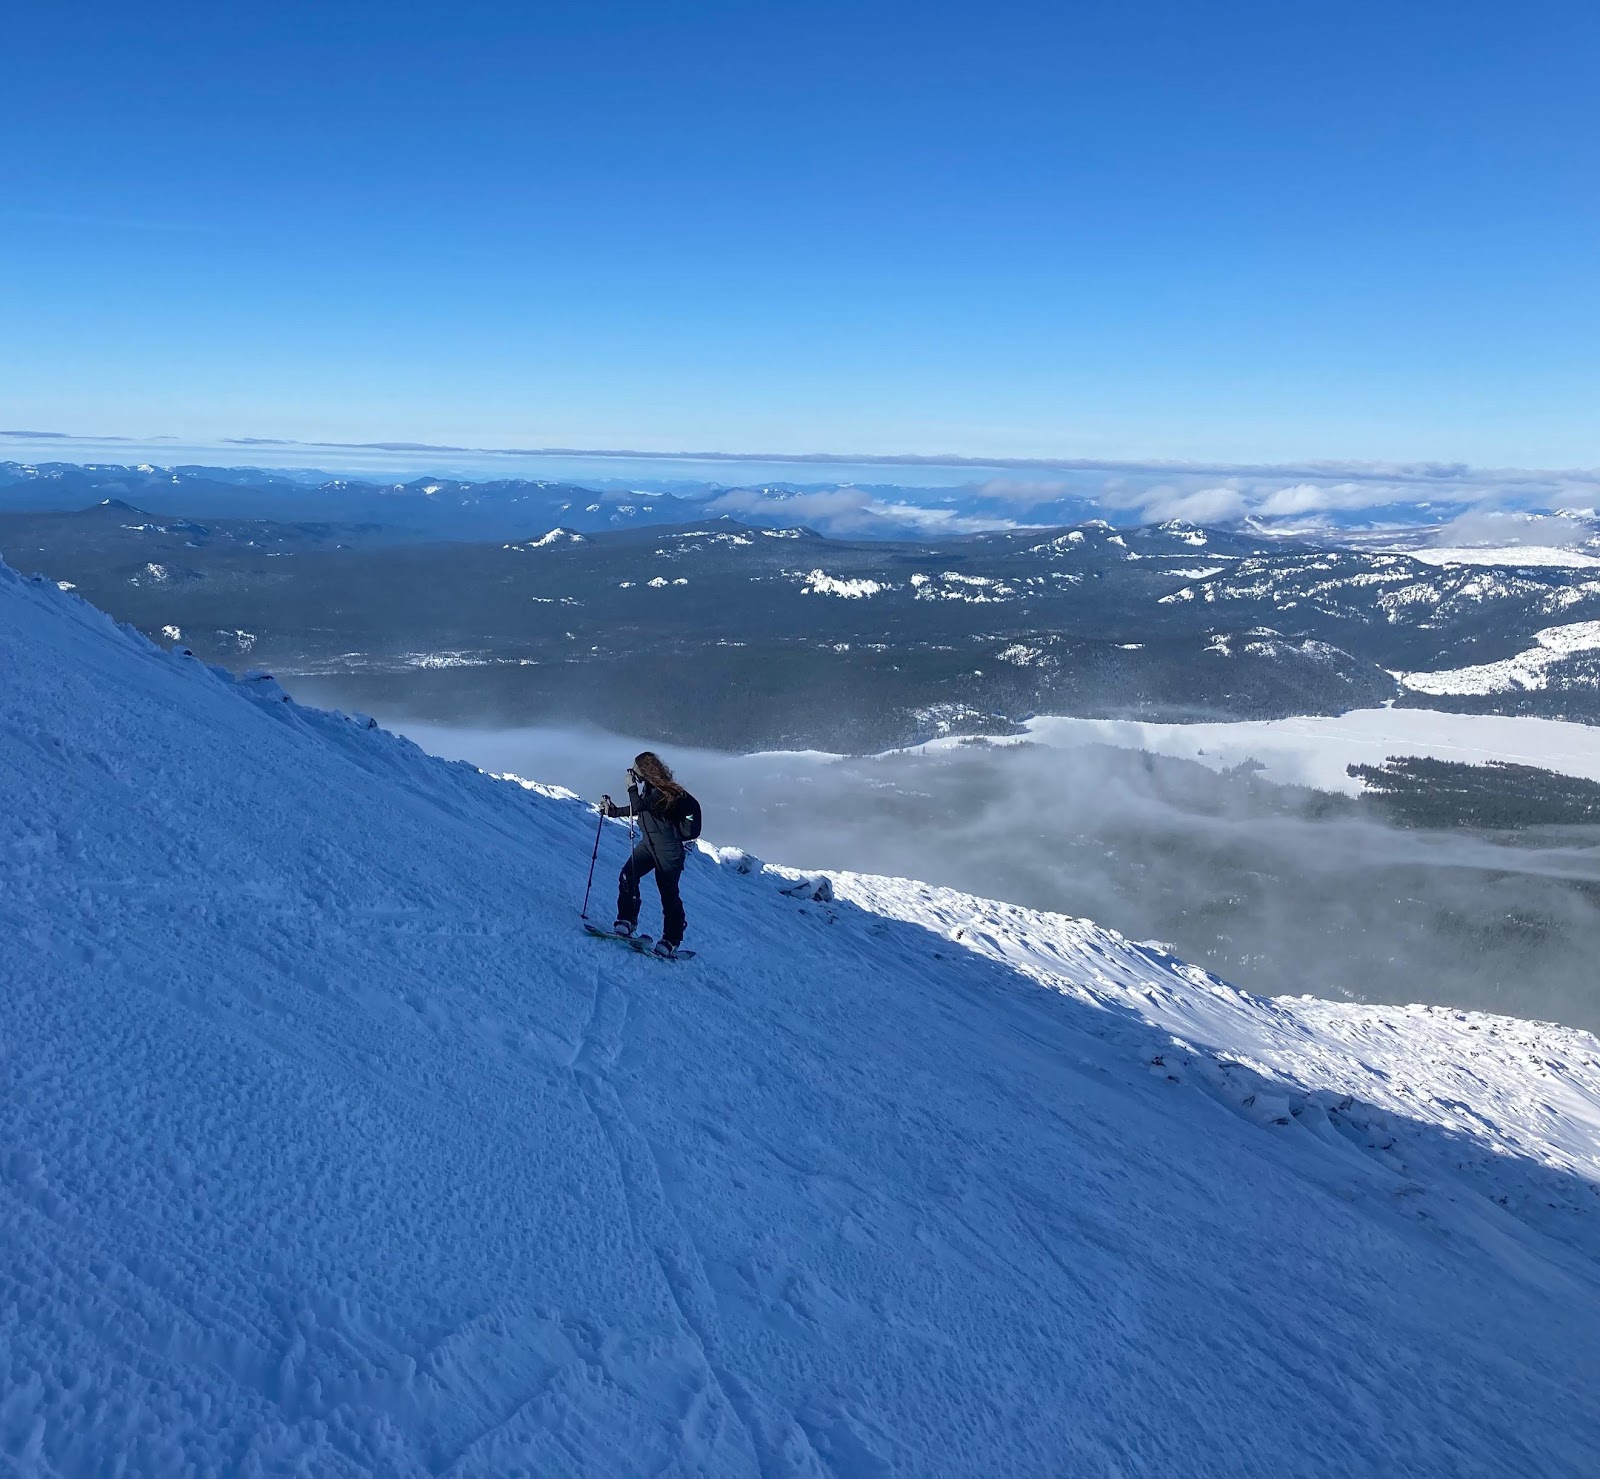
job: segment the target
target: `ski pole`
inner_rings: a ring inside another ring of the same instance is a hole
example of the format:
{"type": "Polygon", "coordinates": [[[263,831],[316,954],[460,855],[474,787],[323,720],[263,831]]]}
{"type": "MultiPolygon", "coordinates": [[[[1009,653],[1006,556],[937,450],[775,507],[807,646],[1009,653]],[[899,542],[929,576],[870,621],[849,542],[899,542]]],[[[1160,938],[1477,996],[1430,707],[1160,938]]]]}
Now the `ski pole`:
{"type": "Polygon", "coordinates": [[[600,840],[602,833],[605,816],[603,805],[598,810],[597,826],[595,838],[581,912],[581,918],[587,920],[587,907],[590,896],[600,840]]]}

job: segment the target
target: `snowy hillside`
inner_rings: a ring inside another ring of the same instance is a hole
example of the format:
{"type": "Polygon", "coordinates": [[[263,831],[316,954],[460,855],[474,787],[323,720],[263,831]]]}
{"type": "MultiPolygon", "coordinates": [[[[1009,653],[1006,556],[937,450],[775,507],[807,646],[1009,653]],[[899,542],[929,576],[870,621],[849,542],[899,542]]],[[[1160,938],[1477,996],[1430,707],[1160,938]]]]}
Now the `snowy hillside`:
{"type": "MultiPolygon", "coordinates": [[[[576,912],[596,822],[578,801],[430,759],[407,742],[157,649],[71,595],[0,569],[0,1474],[899,1475],[1589,1475],[1600,1440],[1600,1043],[1578,1031],[1461,1013],[1249,998],[1172,958],[1081,922],[882,877],[835,876],[831,902],[732,852],[693,857],[684,882],[695,961],[662,964],[579,933],[576,912]]],[[[602,894],[622,856],[616,824],[602,841],[602,894]]]]}

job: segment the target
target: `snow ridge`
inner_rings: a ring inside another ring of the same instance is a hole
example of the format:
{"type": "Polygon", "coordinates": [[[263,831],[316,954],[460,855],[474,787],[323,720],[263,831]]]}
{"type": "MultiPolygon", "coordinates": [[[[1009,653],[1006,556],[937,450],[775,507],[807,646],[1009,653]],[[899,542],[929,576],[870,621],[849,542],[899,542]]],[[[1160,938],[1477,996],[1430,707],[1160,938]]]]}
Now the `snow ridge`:
{"type": "MultiPolygon", "coordinates": [[[[582,936],[575,910],[597,822],[575,797],[431,759],[401,738],[157,648],[71,595],[0,569],[0,1166],[0,1470],[47,1473],[884,1475],[890,1474],[1583,1475],[1600,1440],[1600,1046],[1588,1033],[1473,1014],[1250,997],[1156,949],[1076,921],[890,878],[805,875],[704,847],[684,881],[697,961],[667,966],[582,936]]],[[[607,827],[603,865],[620,862],[621,832],[607,827]]]]}

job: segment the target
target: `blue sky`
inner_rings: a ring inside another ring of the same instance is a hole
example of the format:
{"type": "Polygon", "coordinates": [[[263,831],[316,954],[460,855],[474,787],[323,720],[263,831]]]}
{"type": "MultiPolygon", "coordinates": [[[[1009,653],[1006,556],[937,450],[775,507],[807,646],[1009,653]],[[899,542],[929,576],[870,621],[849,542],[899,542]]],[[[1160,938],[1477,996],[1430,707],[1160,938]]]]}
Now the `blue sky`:
{"type": "Polygon", "coordinates": [[[203,440],[237,436],[499,445],[1177,459],[1436,458],[1533,467],[1600,465],[1599,7],[1587,4],[858,4],[464,4],[33,6],[11,18],[0,173],[0,426],[203,440]]]}

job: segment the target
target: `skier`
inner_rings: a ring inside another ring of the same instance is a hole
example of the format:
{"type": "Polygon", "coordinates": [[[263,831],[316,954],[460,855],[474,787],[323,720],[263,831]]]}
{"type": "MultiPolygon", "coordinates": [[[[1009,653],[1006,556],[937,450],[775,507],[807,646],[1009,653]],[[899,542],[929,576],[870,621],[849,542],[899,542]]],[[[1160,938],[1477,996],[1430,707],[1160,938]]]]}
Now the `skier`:
{"type": "Polygon", "coordinates": [[[637,817],[641,836],[619,875],[617,917],[613,931],[622,936],[635,934],[641,904],[640,883],[644,875],[654,870],[662,904],[663,931],[654,953],[669,957],[676,954],[687,924],[678,888],[685,861],[685,842],[700,835],[699,803],[675,780],[671,771],[655,753],[647,751],[638,755],[629,770],[628,805],[618,807],[609,795],[602,797],[602,813],[609,818],[637,817]]]}

